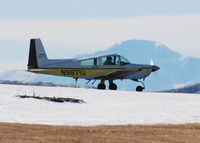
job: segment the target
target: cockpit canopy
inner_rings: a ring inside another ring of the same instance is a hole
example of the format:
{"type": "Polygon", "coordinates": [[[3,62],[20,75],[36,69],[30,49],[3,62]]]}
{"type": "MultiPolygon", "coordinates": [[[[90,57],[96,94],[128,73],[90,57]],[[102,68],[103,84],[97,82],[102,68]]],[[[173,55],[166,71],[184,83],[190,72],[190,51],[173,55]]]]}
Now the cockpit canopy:
{"type": "Polygon", "coordinates": [[[97,66],[112,65],[119,65],[117,66],[129,64],[131,63],[124,57],[119,55],[108,55],[106,56],[102,56],[94,58],[87,59],[83,60],[81,60],[81,66],[97,66]]]}

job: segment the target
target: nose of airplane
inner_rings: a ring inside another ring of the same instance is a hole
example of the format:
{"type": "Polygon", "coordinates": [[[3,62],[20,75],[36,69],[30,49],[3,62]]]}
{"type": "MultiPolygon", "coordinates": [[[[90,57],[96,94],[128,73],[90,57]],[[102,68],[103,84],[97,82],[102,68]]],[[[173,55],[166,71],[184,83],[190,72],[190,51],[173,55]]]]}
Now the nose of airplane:
{"type": "Polygon", "coordinates": [[[160,69],[158,66],[152,66],[152,71],[154,72],[160,69]]]}

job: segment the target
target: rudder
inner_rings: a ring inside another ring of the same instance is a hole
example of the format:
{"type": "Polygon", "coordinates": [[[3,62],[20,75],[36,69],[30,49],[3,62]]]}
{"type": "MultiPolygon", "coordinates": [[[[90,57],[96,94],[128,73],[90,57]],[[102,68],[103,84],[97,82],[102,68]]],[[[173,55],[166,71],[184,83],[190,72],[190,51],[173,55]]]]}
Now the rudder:
{"type": "Polygon", "coordinates": [[[42,44],[41,40],[39,39],[31,39],[30,42],[29,58],[28,63],[28,68],[37,68],[43,66],[47,64],[48,59],[46,55],[46,53],[42,44]]]}
{"type": "Polygon", "coordinates": [[[29,57],[28,64],[28,68],[38,68],[38,66],[36,54],[36,50],[35,39],[31,39],[30,42],[29,57]]]}

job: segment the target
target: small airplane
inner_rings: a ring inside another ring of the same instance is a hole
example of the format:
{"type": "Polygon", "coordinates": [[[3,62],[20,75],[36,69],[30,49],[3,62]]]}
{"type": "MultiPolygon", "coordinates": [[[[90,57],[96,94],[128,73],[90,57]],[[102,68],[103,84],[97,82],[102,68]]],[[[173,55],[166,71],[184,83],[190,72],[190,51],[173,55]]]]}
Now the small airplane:
{"type": "Polygon", "coordinates": [[[94,80],[93,85],[96,80],[100,80],[100,82],[97,87],[97,88],[102,90],[106,88],[105,81],[108,80],[109,82],[109,90],[117,90],[117,85],[112,81],[119,79],[123,80],[124,79],[130,79],[134,81],[139,82],[143,84],[143,86],[137,86],[136,91],[142,92],[145,87],[144,82],[140,81],[140,79],[144,79],[149,76],[151,72],[154,72],[160,69],[158,66],[153,65],[152,61],[150,65],[132,64],[126,58],[120,55],[116,54],[112,54],[93,57],[82,59],[48,59],[42,43],[39,37],[38,39],[31,39],[30,44],[28,64],[28,69],[27,71],[40,74],[44,74],[60,76],[71,77],[75,79],[77,84],[78,78],[82,78],[88,80],[87,84],[92,80],[94,80]]]}

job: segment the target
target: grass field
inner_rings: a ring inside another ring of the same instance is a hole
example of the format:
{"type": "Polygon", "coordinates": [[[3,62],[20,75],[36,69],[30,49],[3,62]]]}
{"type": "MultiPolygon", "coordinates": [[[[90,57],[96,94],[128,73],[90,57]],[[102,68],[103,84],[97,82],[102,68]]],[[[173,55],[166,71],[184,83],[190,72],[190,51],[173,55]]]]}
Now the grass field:
{"type": "Polygon", "coordinates": [[[200,143],[200,124],[171,125],[142,125],[112,126],[99,126],[87,127],[65,126],[59,126],[37,125],[20,124],[8,123],[0,123],[0,143],[107,143],[139,143],[200,143]]]}

